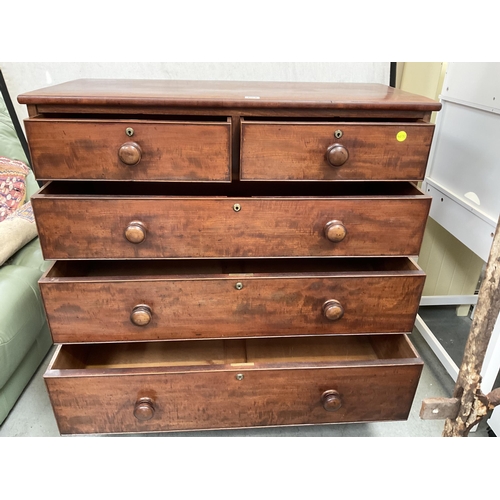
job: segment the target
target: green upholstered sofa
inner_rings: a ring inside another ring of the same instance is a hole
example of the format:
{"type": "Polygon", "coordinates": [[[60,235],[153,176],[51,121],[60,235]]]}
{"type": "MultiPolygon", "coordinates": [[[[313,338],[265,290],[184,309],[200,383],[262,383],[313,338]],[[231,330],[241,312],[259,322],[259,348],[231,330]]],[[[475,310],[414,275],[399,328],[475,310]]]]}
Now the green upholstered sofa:
{"type": "MultiPolygon", "coordinates": [[[[43,260],[38,238],[35,238],[18,251],[0,267],[0,425],[1,425],[53,344],[46,320],[37,281],[50,264],[43,260]]],[[[0,156],[22,161],[28,165],[26,156],[22,147],[3,98],[0,93],[0,156]]],[[[27,199],[39,188],[32,172],[30,173],[27,182],[27,199]]]]}

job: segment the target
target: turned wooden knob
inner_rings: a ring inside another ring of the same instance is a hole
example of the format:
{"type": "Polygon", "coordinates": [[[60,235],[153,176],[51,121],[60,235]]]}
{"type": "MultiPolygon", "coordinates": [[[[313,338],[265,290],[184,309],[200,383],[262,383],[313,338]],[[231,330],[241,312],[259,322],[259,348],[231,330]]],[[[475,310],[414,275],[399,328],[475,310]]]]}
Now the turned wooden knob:
{"type": "Polygon", "coordinates": [[[342,241],[345,237],[347,233],[346,228],[342,222],[337,220],[333,220],[328,222],[325,226],[324,231],[327,239],[333,242],[338,242],[342,241]]]}
{"type": "Polygon", "coordinates": [[[152,317],[152,311],[150,307],[144,304],[139,304],[133,308],[132,313],[131,311],[130,319],[132,323],[138,326],[145,326],[151,321],[152,317]]]}
{"type": "Polygon", "coordinates": [[[145,421],[149,420],[154,416],[155,410],[153,402],[150,398],[145,397],[139,399],[136,403],[134,409],[134,415],[137,419],[141,421],[145,421]]]}
{"type": "Polygon", "coordinates": [[[132,221],[127,227],[125,231],[125,236],[128,241],[135,244],[141,243],[145,240],[147,232],[145,225],[139,221],[132,221]]]}
{"type": "Polygon", "coordinates": [[[133,142],[126,142],[119,148],[118,155],[119,159],[124,163],[131,166],[138,164],[140,161],[142,156],[142,152],[141,148],[137,143],[133,142]]]}
{"type": "Polygon", "coordinates": [[[327,390],[322,394],[321,399],[322,404],[324,409],[331,412],[336,411],[341,408],[342,404],[341,400],[340,395],[337,391],[333,390],[327,390]]]}
{"type": "Polygon", "coordinates": [[[326,318],[331,321],[335,321],[341,319],[344,313],[344,310],[342,306],[339,301],[333,299],[326,301],[323,305],[323,313],[326,318]]]}
{"type": "Polygon", "coordinates": [[[328,162],[331,166],[338,167],[342,165],[347,161],[349,157],[349,153],[347,149],[342,145],[337,143],[328,147],[326,154],[326,158],[328,162]]]}

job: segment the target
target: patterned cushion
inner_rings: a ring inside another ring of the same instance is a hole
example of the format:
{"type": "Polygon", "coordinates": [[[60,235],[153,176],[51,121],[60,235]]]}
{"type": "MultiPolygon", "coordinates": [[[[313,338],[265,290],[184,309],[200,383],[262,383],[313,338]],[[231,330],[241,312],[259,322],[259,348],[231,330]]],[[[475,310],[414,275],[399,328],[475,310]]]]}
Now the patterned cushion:
{"type": "Polygon", "coordinates": [[[37,236],[37,232],[31,205],[31,201],[20,207],[12,213],[7,216],[4,221],[0,222],[0,266],[4,264],[12,255],[37,236]]]}
{"type": "Polygon", "coordinates": [[[23,162],[3,157],[0,157],[0,222],[4,221],[7,217],[18,209],[24,202],[26,198],[26,178],[30,171],[28,167],[23,162]]]}

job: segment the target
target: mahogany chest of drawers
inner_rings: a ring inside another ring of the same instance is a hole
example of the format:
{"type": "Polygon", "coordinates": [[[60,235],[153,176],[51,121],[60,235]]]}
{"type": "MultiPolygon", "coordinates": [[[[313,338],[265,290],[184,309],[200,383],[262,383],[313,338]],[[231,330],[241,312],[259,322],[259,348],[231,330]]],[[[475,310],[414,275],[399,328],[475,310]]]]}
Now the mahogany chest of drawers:
{"type": "Polygon", "coordinates": [[[39,282],[56,351],[44,377],[61,434],[124,433],[392,420],[407,419],[423,365],[407,336],[413,328],[425,276],[410,257],[418,255],[431,200],[415,186],[423,179],[434,128],[428,119],[439,103],[378,84],[345,84],[130,80],[79,80],[20,95],[19,102],[28,105],[29,117],[25,122],[35,176],[46,183],[32,199],[43,255],[54,263],[39,282]]]}

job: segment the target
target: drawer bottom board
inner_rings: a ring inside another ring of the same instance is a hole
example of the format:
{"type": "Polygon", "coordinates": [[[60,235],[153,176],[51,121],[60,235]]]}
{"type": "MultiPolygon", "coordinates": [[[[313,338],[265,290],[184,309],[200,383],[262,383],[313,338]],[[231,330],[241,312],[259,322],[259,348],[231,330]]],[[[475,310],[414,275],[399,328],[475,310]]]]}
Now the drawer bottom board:
{"type": "Polygon", "coordinates": [[[234,340],[155,343],[64,345],[59,347],[44,377],[61,434],[132,433],[270,426],[320,424],[347,422],[402,420],[408,417],[423,364],[405,335],[375,336],[234,340]]]}

